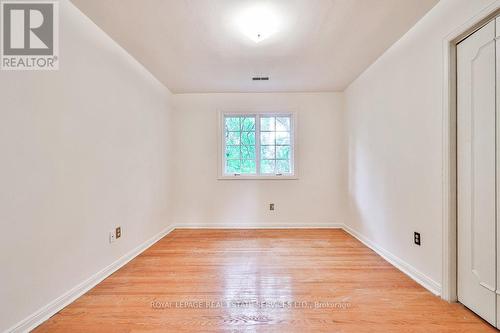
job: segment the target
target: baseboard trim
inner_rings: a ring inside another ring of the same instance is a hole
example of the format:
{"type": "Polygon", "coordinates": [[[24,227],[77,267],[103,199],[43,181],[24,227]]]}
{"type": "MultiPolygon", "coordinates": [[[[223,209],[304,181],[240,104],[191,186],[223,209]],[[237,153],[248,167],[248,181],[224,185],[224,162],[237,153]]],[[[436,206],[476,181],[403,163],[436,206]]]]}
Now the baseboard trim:
{"type": "Polygon", "coordinates": [[[435,295],[440,295],[441,291],[440,284],[431,279],[403,260],[371,241],[363,235],[345,224],[334,223],[299,224],[270,223],[238,224],[240,225],[221,223],[188,223],[184,224],[172,224],[161,232],[149,239],[85,281],[81,283],[9,329],[6,330],[5,333],[29,332],[84,294],[143,252],[158,241],[176,229],[342,229],[357,239],[382,257],[391,264],[400,270],[435,295]]]}
{"type": "Polygon", "coordinates": [[[10,332],[14,333],[29,332],[41,324],[68,305],[87,292],[133,259],[175,229],[175,226],[170,226],[132,250],[105,268],[51,302],[23,320],[5,331],[5,333],[10,332]]]}
{"type": "Polygon", "coordinates": [[[391,253],[369,239],[357,231],[347,225],[343,225],[343,229],[358,240],[381,256],[381,257],[404,273],[435,295],[440,296],[441,294],[441,285],[402,259],[391,253]]]}
{"type": "Polygon", "coordinates": [[[344,224],[336,223],[299,223],[295,224],[285,223],[243,223],[239,224],[231,223],[179,223],[174,225],[176,229],[342,229],[344,224]]]}

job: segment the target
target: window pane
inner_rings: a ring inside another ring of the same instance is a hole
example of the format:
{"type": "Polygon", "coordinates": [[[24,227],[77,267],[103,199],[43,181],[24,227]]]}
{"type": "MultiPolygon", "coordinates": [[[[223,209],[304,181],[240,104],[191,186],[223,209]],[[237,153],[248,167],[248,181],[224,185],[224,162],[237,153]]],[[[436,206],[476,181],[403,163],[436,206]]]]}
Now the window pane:
{"type": "Polygon", "coordinates": [[[290,162],[289,160],[277,160],[276,163],[276,173],[291,173],[290,162]]]}
{"type": "Polygon", "coordinates": [[[255,147],[256,146],[241,146],[241,158],[244,159],[254,159],[256,158],[255,147]]]}
{"type": "Polygon", "coordinates": [[[255,131],[255,118],[253,117],[242,118],[242,130],[245,131],[255,131]]]}
{"type": "Polygon", "coordinates": [[[276,132],[276,144],[281,145],[289,145],[290,143],[290,133],[288,132],[276,132]]]}
{"type": "Polygon", "coordinates": [[[240,159],[240,146],[227,146],[226,149],[226,159],[240,159]]]}
{"type": "Polygon", "coordinates": [[[290,157],[291,147],[289,146],[277,146],[276,149],[276,158],[279,159],[287,159],[287,161],[290,157]]]}
{"type": "Polygon", "coordinates": [[[261,146],[261,159],[275,159],[275,146],[261,146]]]}
{"type": "Polygon", "coordinates": [[[275,160],[261,160],[261,173],[266,174],[274,174],[275,172],[275,160]]]}
{"type": "Polygon", "coordinates": [[[226,173],[241,173],[241,161],[239,160],[227,160],[226,163],[226,173]]]}
{"type": "Polygon", "coordinates": [[[261,133],[261,145],[275,145],[275,133],[273,132],[265,132],[261,133]]]}
{"type": "Polygon", "coordinates": [[[251,115],[233,115],[229,114],[223,118],[224,132],[225,173],[230,174],[253,175],[257,174],[257,170],[264,175],[273,175],[277,173],[284,174],[291,174],[293,166],[293,152],[291,132],[293,125],[291,115],[264,115],[259,116],[251,115]],[[257,127],[260,127],[260,133],[255,132],[257,127]],[[259,141],[260,150],[257,150],[257,141],[259,141]],[[258,159],[260,165],[256,164],[258,159]],[[259,159],[256,158],[259,153],[259,159]],[[255,123],[259,120],[259,124],[255,123]]]}
{"type": "Polygon", "coordinates": [[[286,117],[277,117],[276,120],[276,131],[290,131],[290,117],[288,116],[286,117]]]}
{"type": "Polygon", "coordinates": [[[240,117],[226,117],[225,120],[225,125],[226,131],[239,131],[240,129],[240,117]]]}
{"type": "Polygon", "coordinates": [[[226,145],[239,145],[240,143],[240,132],[226,132],[226,145]]]}
{"type": "Polygon", "coordinates": [[[275,117],[261,117],[261,123],[260,127],[261,131],[274,131],[275,129],[275,117]]]}
{"type": "Polygon", "coordinates": [[[242,160],[241,169],[241,173],[256,173],[256,161],[254,160],[242,160]]]}
{"type": "Polygon", "coordinates": [[[241,144],[244,145],[254,145],[255,143],[255,132],[241,132],[241,144]]]}

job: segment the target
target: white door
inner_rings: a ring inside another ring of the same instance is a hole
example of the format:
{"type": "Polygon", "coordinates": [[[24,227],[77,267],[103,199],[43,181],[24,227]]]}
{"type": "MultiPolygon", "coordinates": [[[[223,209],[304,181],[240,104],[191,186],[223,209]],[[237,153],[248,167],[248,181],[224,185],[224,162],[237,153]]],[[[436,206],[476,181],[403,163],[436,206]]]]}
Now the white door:
{"type": "Polygon", "coordinates": [[[491,22],[457,45],[457,138],[458,242],[458,300],[493,325],[496,325],[496,171],[496,119],[495,20],[491,22]]]}
{"type": "MultiPolygon", "coordinates": [[[[500,22],[500,17],[496,17],[496,81],[497,83],[496,88],[497,114],[497,178],[500,177],[500,22]]],[[[500,178],[497,182],[497,266],[497,283],[496,287],[497,301],[497,328],[500,328],[500,178]]]]}

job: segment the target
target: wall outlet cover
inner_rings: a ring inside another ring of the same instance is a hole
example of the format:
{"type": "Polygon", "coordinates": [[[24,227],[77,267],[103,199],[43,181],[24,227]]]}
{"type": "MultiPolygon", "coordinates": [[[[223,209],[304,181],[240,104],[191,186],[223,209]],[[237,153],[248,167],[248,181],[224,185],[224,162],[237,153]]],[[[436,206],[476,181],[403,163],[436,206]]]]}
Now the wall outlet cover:
{"type": "Polygon", "coordinates": [[[421,244],[421,236],[419,232],[414,232],[414,244],[418,245],[419,247],[421,244]]]}
{"type": "Polygon", "coordinates": [[[109,232],[109,242],[112,243],[116,241],[116,237],[115,230],[113,230],[109,232]]]}

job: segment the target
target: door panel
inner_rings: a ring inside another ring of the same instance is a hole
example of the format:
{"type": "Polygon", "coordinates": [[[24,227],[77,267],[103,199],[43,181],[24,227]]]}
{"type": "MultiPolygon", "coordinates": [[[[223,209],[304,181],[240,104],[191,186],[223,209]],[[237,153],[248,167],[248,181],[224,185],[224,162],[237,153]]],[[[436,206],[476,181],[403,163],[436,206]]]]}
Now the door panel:
{"type": "Polygon", "coordinates": [[[457,47],[457,168],[458,182],[457,186],[458,214],[458,300],[492,324],[496,325],[496,122],[495,28],[495,21],[492,21],[462,42],[457,47]]]}
{"type": "MultiPolygon", "coordinates": [[[[497,179],[500,175],[500,17],[497,17],[496,20],[496,98],[497,106],[496,104],[497,134],[497,179]]],[[[498,244],[500,244],[500,222],[498,217],[500,217],[500,195],[498,195],[500,192],[500,181],[497,180],[497,257],[497,287],[496,291],[497,303],[497,318],[496,316],[497,324],[497,328],[500,328],[500,247],[498,244]]]]}

